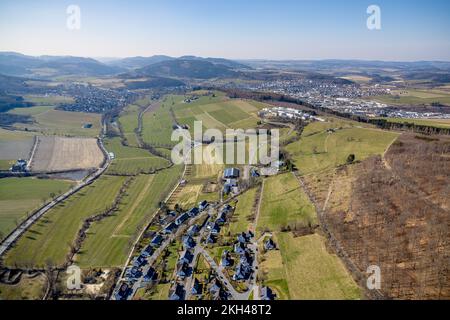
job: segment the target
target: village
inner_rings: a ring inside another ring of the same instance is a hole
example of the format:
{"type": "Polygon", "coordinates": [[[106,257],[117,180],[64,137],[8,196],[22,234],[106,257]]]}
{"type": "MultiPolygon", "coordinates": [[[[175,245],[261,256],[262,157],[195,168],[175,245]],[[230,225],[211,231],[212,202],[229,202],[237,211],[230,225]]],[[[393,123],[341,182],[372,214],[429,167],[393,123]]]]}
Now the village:
{"type": "MultiPolygon", "coordinates": [[[[175,273],[170,283],[169,300],[247,300],[250,295],[256,292],[258,296],[253,296],[259,300],[272,300],[276,298],[271,288],[264,286],[258,290],[257,276],[258,270],[258,261],[257,256],[260,245],[252,230],[234,235],[231,245],[232,250],[224,250],[220,256],[220,262],[211,256],[212,249],[220,242],[221,230],[229,223],[235,208],[229,204],[235,195],[239,194],[238,182],[241,176],[239,168],[226,168],[223,173],[223,187],[222,192],[225,200],[218,203],[210,203],[205,200],[199,202],[197,206],[181,212],[167,210],[166,214],[158,220],[159,231],[154,234],[148,245],[143,248],[141,252],[134,256],[115,289],[112,299],[117,300],[127,300],[134,299],[138,290],[142,288],[161,281],[161,276],[157,270],[156,263],[168,247],[178,240],[181,244],[176,263],[175,273]],[[196,272],[197,261],[202,257],[211,268],[210,274],[199,276],[196,272]]],[[[276,250],[276,244],[269,238],[262,237],[262,249],[267,250],[276,250]]]]}

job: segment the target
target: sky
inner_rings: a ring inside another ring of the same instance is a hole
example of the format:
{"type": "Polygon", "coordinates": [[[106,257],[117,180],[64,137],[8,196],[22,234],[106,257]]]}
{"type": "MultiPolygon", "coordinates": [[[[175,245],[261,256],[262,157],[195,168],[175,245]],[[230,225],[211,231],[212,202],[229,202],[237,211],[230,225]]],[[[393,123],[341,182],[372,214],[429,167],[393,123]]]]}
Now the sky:
{"type": "Polygon", "coordinates": [[[105,0],[0,0],[0,51],[13,51],[31,55],[64,55],[98,57],[148,56],[162,54],[174,56],[191,55],[237,59],[269,59],[276,60],[299,59],[354,59],[404,61],[425,60],[441,60],[450,61],[450,1],[446,0],[234,0],[105,0]],[[371,5],[378,5],[381,13],[381,30],[369,30],[367,26],[367,8],[371,5]],[[80,10],[80,28],[75,30],[67,28],[67,20],[72,17],[66,12],[68,5],[77,5],[80,10]]]}

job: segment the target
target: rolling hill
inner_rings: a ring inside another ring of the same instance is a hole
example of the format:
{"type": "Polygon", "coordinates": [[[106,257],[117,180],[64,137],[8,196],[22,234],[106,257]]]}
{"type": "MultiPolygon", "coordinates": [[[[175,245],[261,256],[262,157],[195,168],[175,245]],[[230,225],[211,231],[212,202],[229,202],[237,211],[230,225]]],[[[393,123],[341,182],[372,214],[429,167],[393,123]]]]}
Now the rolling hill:
{"type": "Polygon", "coordinates": [[[21,76],[45,78],[48,77],[66,75],[93,76],[102,76],[118,74],[125,70],[116,66],[110,66],[93,59],[89,58],[66,56],[44,56],[34,57],[12,52],[0,52],[0,73],[5,75],[14,76],[21,76]]]}
{"type": "Polygon", "coordinates": [[[165,61],[147,66],[136,70],[136,74],[143,76],[149,76],[183,78],[205,79],[220,78],[235,77],[239,74],[228,66],[217,64],[202,60],[188,59],[177,59],[175,60],[165,61]]]}

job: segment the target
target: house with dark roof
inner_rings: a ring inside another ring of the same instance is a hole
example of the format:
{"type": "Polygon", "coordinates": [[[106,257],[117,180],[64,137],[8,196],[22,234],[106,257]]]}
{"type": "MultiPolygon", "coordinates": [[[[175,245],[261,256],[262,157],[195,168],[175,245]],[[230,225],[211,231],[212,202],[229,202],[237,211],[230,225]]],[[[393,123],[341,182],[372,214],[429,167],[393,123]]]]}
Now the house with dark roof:
{"type": "Polygon", "coordinates": [[[144,281],[148,282],[151,281],[155,281],[157,278],[157,274],[156,270],[152,267],[151,266],[147,272],[144,277],[144,281]]]}
{"type": "Polygon", "coordinates": [[[143,250],[142,255],[145,257],[151,256],[153,254],[154,250],[151,245],[149,245],[143,250]]]}
{"type": "Polygon", "coordinates": [[[217,239],[216,239],[215,235],[214,235],[211,233],[210,233],[207,238],[206,241],[206,243],[211,244],[212,244],[216,243],[217,239]]]}
{"type": "Polygon", "coordinates": [[[196,224],[195,224],[190,227],[189,228],[187,231],[187,235],[191,236],[191,237],[196,235],[198,234],[200,230],[200,226],[196,224]]]}
{"type": "Polygon", "coordinates": [[[224,171],[224,176],[223,174],[224,179],[237,178],[239,178],[240,174],[240,170],[236,168],[226,168],[224,171]]]}
{"type": "Polygon", "coordinates": [[[276,295],[273,292],[269,287],[265,286],[261,288],[260,296],[261,300],[275,300],[276,295]]]}
{"type": "Polygon", "coordinates": [[[234,261],[233,260],[229,251],[225,250],[222,255],[221,264],[224,267],[228,267],[232,265],[234,261]]]}
{"type": "Polygon", "coordinates": [[[217,224],[221,225],[225,224],[227,220],[227,216],[226,212],[221,212],[221,213],[217,219],[216,222],[217,224]]]}
{"type": "Polygon", "coordinates": [[[238,254],[244,254],[246,249],[246,248],[245,244],[241,242],[237,242],[234,246],[234,252],[238,254]]]}
{"type": "Polygon", "coordinates": [[[195,247],[196,245],[196,243],[194,239],[190,236],[185,236],[183,240],[183,242],[184,246],[188,249],[191,249],[195,247]]]}
{"type": "Polygon", "coordinates": [[[260,173],[256,170],[258,169],[252,168],[251,173],[251,177],[256,177],[254,178],[260,177],[260,173]]]}
{"type": "Polygon", "coordinates": [[[193,208],[192,208],[187,212],[189,216],[189,217],[193,217],[197,216],[200,212],[199,208],[195,207],[193,208]]]}
{"type": "Polygon", "coordinates": [[[213,227],[211,229],[211,234],[217,235],[218,234],[219,234],[221,229],[218,223],[214,223],[213,227]]]}
{"type": "Polygon", "coordinates": [[[199,209],[200,211],[204,211],[208,206],[209,205],[207,201],[206,200],[202,200],[204,201],[199,202],[199,209]]]}
{"type": "Polygon", "coordinates": [[[197,278],[194,278],[194,282],[192,287],[191,292],[194,295],[201,295],[203,290],[203,286],[197,278]]]}
{"type": "Polygon", "coordinates": [[[174,292],[171,294],[170,299],[171,300],[184,300],[185,295],[185,291],[184,286],[180,284],[176,284],[176,286],[174,292]]]}
{"type": "Polygon", "coordinates": [[[190,264],[193,260],[194,256],[192,252],[189,250],[185,250],[181,257],[179,261],[182,263],[186,263],[190,264]]]}
{"type": "Polygon", "coordinates": [[[171,234],[179,227],[174,223],[173,222],[171,223],[164,228],[163,232],[167,234],[171,234]]]}
{"type": "Polygon", "coordinates": [[[134,266],[127,270],[126,275],[128,278],[132,278],[134,279],[138,278],[142,276],[142,272],[138,267],[134,266]]]}
{"type": "Polygon", "coordinates": [[[227,179],[224,184],[223,188],[223,192],[226,194],[228,194],[232,192],[235,192],[237,188],[238,184],[236,179],[227,179]]]}
{"type": "Polygon", "coordinates": [[[140,267],[146,264],[147,264],[147,262],[145,256],[141,254],[141,255],[135,258],[133,262],[133,266],[140,267]]]}
{"type": "Polygon", "coordinates": [[[269,238],[264,244],[265,251],[266,249],[267,251],[276,249],[276,245],[272,239],[273,238],[269,238]]]}
{"type": "Polygon", "coordinates": [[[252,270],[251,266],[245,263],[241,263],[241,261],[237,266],[235,272],[235,273],[232,278],[236,281],[247,280],[249,279],[253,270],[252,270]]]}
{"type": "Polygon", "coordinates": [[[126,300],[131,293],[132,291],[131,287],[126,283],[122,283],[118,291],[115,296],[115,299],[118,300],[126,300]]]}
{"type": "Polygon", "coordinates": [[[159,234],[155,236],[151,241],[151,245],[154,247],[159,247],[161,244],[163,240],[163,237],[159,234]]]}
{"type": "Polygon", "coordinates": [[[189,219],[190,218],[188,213],[184,213],[175,220],[176,225],[179,226],[189,219]]]}
{"type": "Polygon", "coordinates": [[[226,211],[227,213],[233,210],[233,207],[231,205],[227,204],[222,208],[222,211],[226,211]]]}
{"type": "Polygon", "coordinates": [[[178,266],[177,275],[179,277],[183,279],[186,277],[190,276],[191,272],[192,274],[192,269],[189,265],[189,264],[184,262],[178,266]]]}

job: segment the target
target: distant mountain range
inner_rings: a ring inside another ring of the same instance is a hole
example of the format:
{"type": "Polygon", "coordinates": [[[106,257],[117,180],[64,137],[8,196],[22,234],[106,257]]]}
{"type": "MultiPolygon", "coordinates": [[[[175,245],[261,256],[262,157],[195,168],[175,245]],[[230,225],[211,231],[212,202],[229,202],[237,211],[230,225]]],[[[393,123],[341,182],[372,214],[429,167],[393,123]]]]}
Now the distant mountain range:
{"type": "Polygon", "coordinates": [[[49,78],[57,76],[71,75],[78,76],[109,76],[123,74],[131,76],[136,75],[158,77],[192,78],[207,79],[221,77],[231,77],[237,74],[235,70],[242,70],[251,69],[248,66],[234,61],[220,58],[204,58],[193,56],[185,56],[177,58],[162,55],[158,55],[147,57],[132,57],[121,59],[110,60],[103,62],[90,58],[67,56],[41,56],[35,57],[13,52],[0,52],[0,74],[15,76],[21,76],[41,78],[49,78]]]}
{"type": "MultiPolygon", "coordinates": [[[[278,76],[277,72],[284,70],[296,74],[313,73],[333,76],[338,78],[353,74],[366,75],[379,82],[386,82],[393,81],[398,75],[407,80],[426,80],[443,83],[450,82],[450,62],[430,61],[404,62],[352,60],[287,60],[283,61],[271,60],[244,60],[236,61],[220,58],[205,58],[193,56],[184,56],[177,58],[164,55],[158,55],[147,57],[132,57],[120,59],[104,59],[103,62],[90,58],[67,56],[41,56],[35,57],[13,52],[0,52],[0,74],[37,79],[49,79],[60,76],[86,76],[101,77],[116,76],[124,79],[147,78],[147,85],[156,86],[160,83],[166,86],[176,86],[188,79],[195,79],[234,78],[241,77],[249,79],[270,76],[270,69],[275,72],[274,76],[278,76]]],[[[134,82],[131,86],[138,86],[134,82]]]]}
{"type": "Polygon", "coordinates": [[[13,52],[0,52],[0,73],[5,75],[34,77],[43,78],[55,76],[69,75],[90,76],[103,76],[116,74],[124,71],[123,69],[113,66],[109,66],[91,58],[87,58],[67,56],[43,56],[35,57],[13,52]]]}

